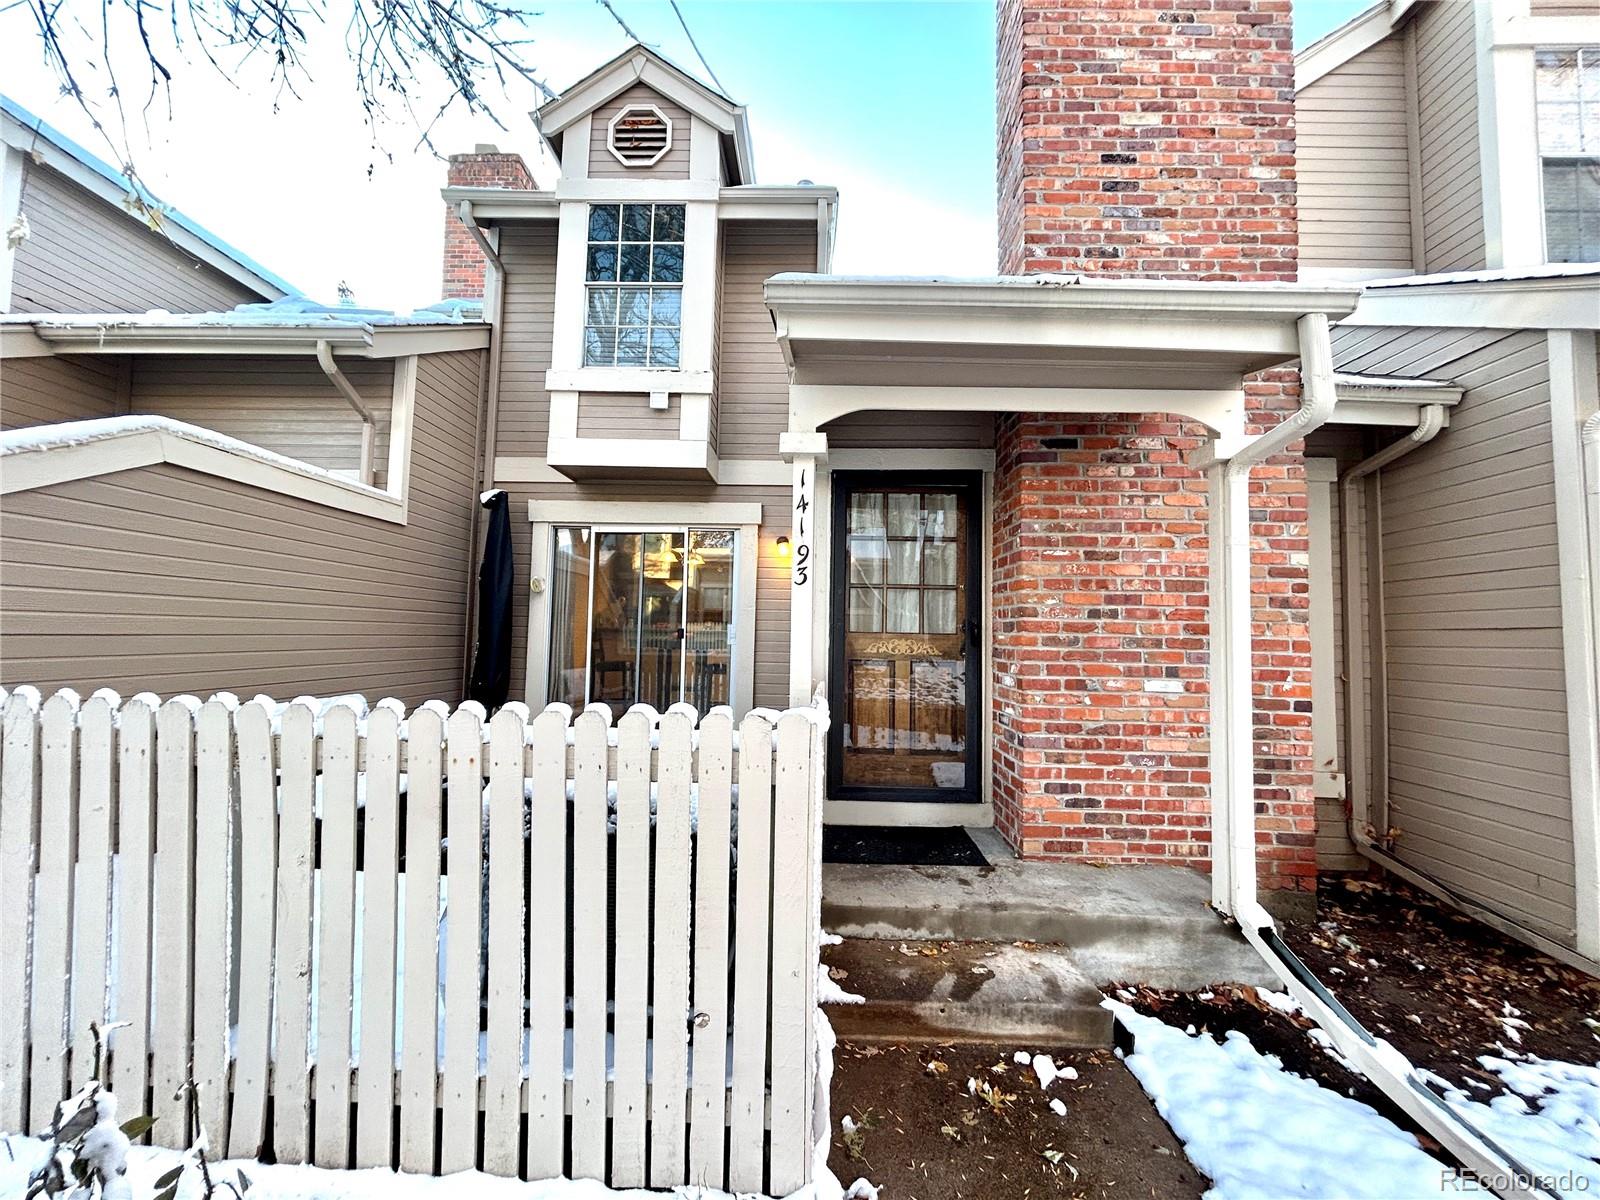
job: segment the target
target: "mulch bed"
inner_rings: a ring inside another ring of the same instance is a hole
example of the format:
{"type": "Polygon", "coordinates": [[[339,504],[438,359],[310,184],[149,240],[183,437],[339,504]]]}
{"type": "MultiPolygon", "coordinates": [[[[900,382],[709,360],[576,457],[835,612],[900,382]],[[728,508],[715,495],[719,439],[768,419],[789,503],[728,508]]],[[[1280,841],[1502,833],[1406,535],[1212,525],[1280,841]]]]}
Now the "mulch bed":
{"type": "Polygon", "coordinates": [[[1400,883],[1352,879],[1324,883],[1316,922],[1288,923],[1283,932],[1286,941],[1359,1021],[1422,1066],[1461,1086],[1471,1077],[1499,1092],[1499,1080],[1476,1064],[1479,1055],[1501,1055],[1508,1051],[1579,1063],[1600,1063],[1600,980],[1552,959],[1400,883]]]}
{"type": "MultiPolygon", "coordinates": [[[[1324,882],[1315,920],[1283,923],[1284,940],[1363,1025],[1395,1046],[1414,1063],[1461,1087],[1475,1079],[1474,1098],[1482,1100],[1505,1090],[1500,1078],[1478,1065],[1478,1057],[1523,1054],[1580,1063],[1600,1063],[1600,982],[1488,927],[1401,883],[1352,878],[1324,882]]],[[[1439,1151],[1435,1143],[1373,1086],[1311,1040],[1309,1019],[1277,1010],[1249,987],[1222,985],[1197,993],[1178,993],[1125,985],[1112,988],[1135,1009],[1179,1027],[1220,1035],[1232,1029],[1244,1033],[1258,1050],[1278,1056],[1288,1069],[1371,1105],[1420,1137],[1426,1150],[1439,1151]]]]}
{"type": "Polygon", "coordinates": [[[835,1055],[835,1073],[831,1095],[834,1141],[829,1167],[846,1185],[862,1175],[880,1187],[883,1200],[1018,1200],[1025,1197],[1134,1200],[1144,1197],[1178,1200],[1201,1197],[1207,1185],[1132,1076],[1108,1050],[1055,1053],[1056,1062],[1077,1068],[1078,1080],[1057,1080],[1045,1094],[1031,1069],[1012,1062],[1015,1046],[892,1046],[840,1044],[835,1055]],[[1064,1118],[1048,1108],[1050,1098],[1061,1098],[1068,1108],[1064,1118]],[[846,1136],[840,1122],[848,1114],[858,1126],[846,1136]],[[968,1092],[968,1078],[980,1082],[977,1096],[968,1092]]]}

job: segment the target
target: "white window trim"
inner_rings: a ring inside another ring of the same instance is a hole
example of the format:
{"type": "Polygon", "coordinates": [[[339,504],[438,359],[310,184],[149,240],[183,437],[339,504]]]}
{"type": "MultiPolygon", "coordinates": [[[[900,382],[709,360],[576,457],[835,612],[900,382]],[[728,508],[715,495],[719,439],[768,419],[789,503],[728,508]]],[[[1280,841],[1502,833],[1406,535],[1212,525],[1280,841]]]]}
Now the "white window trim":
{"type": "Polygon", "coordinates": [[[1528,0],[1476,0],[1476,34],[1479,136],[1485,234],[1485,263],[1490,269],[1542,265],[1547,261],[1542,190],[1542,157],[1538,143],[1535,74],[1535,49],[1567,49],[1599,43],[1592,20],[1531,16],[1528,0]]]}
{"type": "Polygon", "coordinates": [[[618,112],[607,125],[607,150],[625,169],[645,169],[655,166],[671,149],[673,144],[674,128],[672,120],[654,103],[630,103],[618,112]],[[662,149],[648,160],[630,161],[620,152],[616,144],[616,130],[619,123],[632,113],[647,112],[652,114],[662,122],[667,133],[662,149]]]}
{"type": "Polygon", "coordinates": [[[525,692],[528,707],[537,713],[548,701],[551,623],[550,586],[554,527],[567,526],[647,532],[691,527],[736,529],[731,701],[736,721],[753,706],[755,659],[757,572],[760,550],[761,504],[552,501],[529,500],[528,513],[531,529],[525,692]]]}
{"type": "Polygon", "coordinates": [[[641,407],[647,407],[649,391],[711,391],[701,383],[710,379],[713,346],[718,222],[716,201],[682,200],[663,192],[632,198],[632,202],[681,203],[685,205],[684,267],[679,332],[679,363],[676,369],[642,367],[587,367],[582,363],[588,282],[586,276],[589,200],[563,200],[560,208],[550,374],[547,391],[638,391],[641,407]],[[662,376],[668,371],[696,386],[663,387],[662,376]],[[637,372],[635,387],[625,389],[626,372],[637,372]]]}

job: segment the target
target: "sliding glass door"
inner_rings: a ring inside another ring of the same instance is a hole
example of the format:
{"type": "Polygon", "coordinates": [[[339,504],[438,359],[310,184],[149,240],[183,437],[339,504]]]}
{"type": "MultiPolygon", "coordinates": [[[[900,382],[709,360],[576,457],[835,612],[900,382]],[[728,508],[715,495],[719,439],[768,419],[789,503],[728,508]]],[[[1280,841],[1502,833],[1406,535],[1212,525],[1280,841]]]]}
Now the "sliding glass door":
{"type": "Polygon", "coordinates": [[[700,710],[731,703],[736,530],[686,527],[642,530],[562,526],[554,529],[549,697],[578,707],[601,700],[619,712],[640,701],[661,709],[685,700],[700,710]]]}

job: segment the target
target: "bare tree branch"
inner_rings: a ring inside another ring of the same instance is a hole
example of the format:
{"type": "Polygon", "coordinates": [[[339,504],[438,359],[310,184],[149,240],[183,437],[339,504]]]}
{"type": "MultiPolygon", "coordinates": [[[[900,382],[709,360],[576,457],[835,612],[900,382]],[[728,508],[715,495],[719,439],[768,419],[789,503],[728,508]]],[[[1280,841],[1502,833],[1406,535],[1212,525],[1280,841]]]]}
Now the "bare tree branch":
{"type": "Polygon", "coordinates": [[[236,87],[249,70],[264,70],[277,104],[285,93],[296,98],[311,78],[308,55],[316,38],[348,10],[342,27],[352,89],[377,144],[377,128],[397,105],[419,134],[417,143],[436,152],[431,133],[445,114],[458,108],[505,126],[493,109],[493,94],[520,80],[548,99],[554,96],[527,59],[533,13],[515,0],[15,0],[32,14],[44,60],[56,75],[62,91],[83,110],[130,182],[129,207],[158,228],[162,209],[138,180],[117,66],[142,60],[149,84],[142,111],[164,96],[170,109],[185,68],[196,55],[236,87]],[[97,8],[93,28],[82,19],[91,4],[97,8]],[[420,116],[415,102],[425,99],[430,116],[420,116]]]}

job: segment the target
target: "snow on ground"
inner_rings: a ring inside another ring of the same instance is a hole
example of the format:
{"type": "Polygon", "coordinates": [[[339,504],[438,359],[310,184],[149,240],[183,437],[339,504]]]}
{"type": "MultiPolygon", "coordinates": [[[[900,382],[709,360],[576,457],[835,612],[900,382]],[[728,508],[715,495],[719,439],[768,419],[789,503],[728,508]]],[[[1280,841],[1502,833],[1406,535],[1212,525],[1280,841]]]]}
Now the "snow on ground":
{"type": "MultiPolygon", "coordinates": [[[[529,1183],[468,1171],[441,1178],[378,1169],[343,1171],[303,1166],[230,1161],[210,1166],[214,1179],[232,1181],[241,1167],[250,1179],[249,1200],[454,1200],[461,1197],[488,1200],[736,1200],[729,1193],[683,1186],[670,1192],[609,1189],[596,1181],[558,1179],[529,1183]]],[[[48,1143],[37,1139],[5,1134],[0,1140],[0,1200],[19,1200],[26,1195],[28,1175],[44,1162],[48,1143]]],[[[130,1193],[139,1200],[155,1196],[154,1180],[190,1156],[176,1151],[135,1146],[128,1156],[130,1193]]],[[[841,1200],[842,1190],[830,1175],[825,1182],[795,1193],[789,1200],[841,1200]]],[[[202,1190],[198,1169],[193,1166],[184,1174],[177,1200],[201,1200],[202,1190]]],[[[875,1194],[865,1180],[858,1180],[848,1195],[865,1198],[875,1194]]]]}
{"type": "Polygon", "coordinates": [[[1368,1106],[1284,1070],[1278,1058],[1258,1053],[1244,1034],[1231,1030],[1221,1044],[1207,1034],[1191,1035],[1110,999],[1104,1002],[1135,1038],[1135,1049],[1124,1060],[1183,1144],[1191,1161],[1213,1181],[1205,1200],[1284,1200],[1288,1196],[1342,1197],[1348,1200],[1438,1200],[1451,1170],[1422,1151],[1414,1137],[1368,1106]]]}
{"type": "Polygon", "coordinates": [[[1436,1078],[1452,1108],[1518,1158],[1533,1173],[1551,1178],[1566,1195],[1600,1196],[1600,1064],[1589,1066],[1517,1055],[1508,1057],[1480,1056],[1478,1063],[1499,1077],[1510,1091],[1484,1103],[1436,1078]]]}

